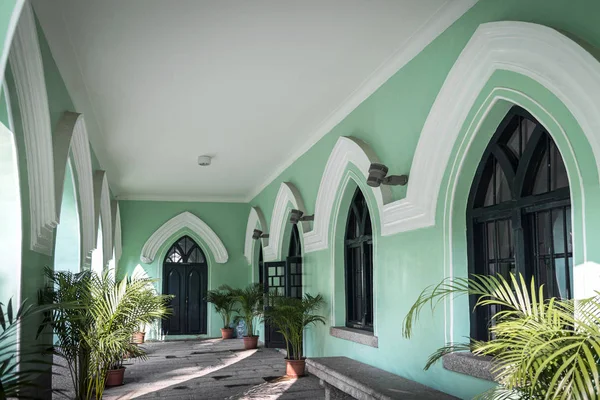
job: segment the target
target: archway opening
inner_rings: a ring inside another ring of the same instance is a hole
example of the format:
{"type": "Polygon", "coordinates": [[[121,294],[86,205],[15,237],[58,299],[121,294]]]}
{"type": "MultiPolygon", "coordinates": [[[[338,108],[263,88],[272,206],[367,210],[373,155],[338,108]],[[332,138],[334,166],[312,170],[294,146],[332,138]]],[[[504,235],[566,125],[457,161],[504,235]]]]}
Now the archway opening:
{"type": "Polygon", "coordinates": [[[62,201],[60,215],[60,222],[57,228],[56,235],[54,266],[55,271],[69,271],[75,273],[80,272],[80,252],[80,225],[74,179],[70,161],[69,160],[65,172],[62,201]]]}
{"type": "Polygon", "coordinates": [[[98,220],[98,231],[97,236],[96,247],[93,251],[91,257],[91,270],[98,275],[101,276],[104,271],[103,241],[102,222],[102,217],[100,216],[98,220]]]}
{"type": "Polygon", "coordinates": [[[171,301],[172,314],[163,321],[163,334],[168,335],[195,335],[207,333],[207,304],[205,299],[208,288],[208,265],[206,257],[199,245],[190,236],[183,236],[172,245],[167,252],[163,262],[163,293],[175,296],[171,301]]]}
{"type": "Polygon", "coordinates": [[[0,221],[0,254],[4,255],[0,268],[0,302],[6,304],[11,298],[16,308],[20,303],[20,285],[22,246],[21,206],[16,146],[12,132],[0,122],[0,188],[0,221]]]}

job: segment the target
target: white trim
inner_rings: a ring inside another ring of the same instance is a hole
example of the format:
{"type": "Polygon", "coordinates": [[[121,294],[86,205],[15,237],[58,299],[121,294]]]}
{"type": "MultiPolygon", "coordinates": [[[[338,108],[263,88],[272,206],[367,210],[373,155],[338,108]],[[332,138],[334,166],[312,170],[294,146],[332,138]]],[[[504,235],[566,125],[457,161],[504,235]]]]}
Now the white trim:
{"type": "Polygon", "coordinates": [[[42,61],[33,11],[28,1],[22,8],[21,16],[15,32],[9,57],[12,72],[15,80],[16,90],[23,126],[28,176],[30,211],[30,246],[31,250],[48,255],[52,255],[53,249],[53,231],[58,222],[56,207],[54,177],[51,123],[42,61]]]}
{"type": "Polygon", "coordinates": [[[79,115],[73,129],[70,147],[71,151],[71,161],[75,168],[75,174],[77,182],[77,189],[79,209],[80,213],[82,257],[81,263],[83,267],[91,265],[91,256],[92,252],[96,247],[96,242],[97,226],[95,220],[94,189],[91,154],[86,126],[83,115],[79,115]]]}
{"type": "MultiPolygon", "coordinates": [[[[285,225],[288,223],[289,216],[291,209],[289,206],[290,202],[292,207],[306,213],[306,208],[298,190],[292,183],[287,182],[283,182],[280,186],[273,208],[269,232],[269,242],[263,249],[263,255],[264,261],[282,260],[282,248],[281,244],[283,239],[285,225]]],[[[300,222],[302,231],[301,233],[309,232],[310,226],[309,222],[300,222]]]]}
{"type": "MultiPolygon", "coordinates": [[[[422,130],[411,168],[406,198],[388,203],[386,196],[374,191],[381,218],[381,235],[385,236],[434,225],[436,221],[436,210],[441,183],[459,133],[479,94],[494,72],[498,70],[513,71],[531,78],[540,83],[553,93],[566,105],[581,127],[593,151],[600,178],[600,63],[576,43],[553,29],[534,24],[521,22],[495,22],[481,25],[466,46],[451,70],[432,107],[422,130]]],[[[376,160],[366,145],[351,144],[354,139],[340,138],[333,149],[325,169],[320,185],[315,208],[315,223],[313,231],[304,235],[305,252],[317,251],[328,247],[328,233],[333,203],[347,163],[353,163],[366,177],[369,163],[376,160]]]]}
{"type": "Polygon", "coordinates": [[[600,175],[600,63],[576,43],[553,29],[536,24],[520,22],[495,22],[481,25],[463,50],[447,77],[431,109],[420,137],[412,164],[406,200],[408,204],[422,206],[422,212],[412,214],[415,222],[402,225],[411,215],[395,220],[396,225],[393,230],[397,232],[434,225],[437,202],[442,181],[454,144],[463,125],[478,96],[493,73],[498,70],[508,70],[524,75],[540,83],[560,99],[576,119],[590,144],[600,175]]]}
{"type": "Polygon", "coordinates": [[[57,218],[60,224],[60,216],[64,187],[65,176],[74,129],[80,114],[68,111],[64,112],[55,129],[53,136],[54,173],[55,179],[55,188],[56,208],[57,218]]]}
{"type": "Polygon", "coordinates": [[[144,245],[140,257],[141,262],[148,264],[152,263],[158,251],[165,241],[180,230],[185,228],[189,229],[193,232],[205,242],[217,263],[226,263],[228,259],[228,254],[226,249],[221,240],[213,230],[203,221],[195,215],[186,211],[174,217],[166,222],[151,235],[144,245]]]}
{"type": "Polygon", "coordinates": [[[189,202],[204,202],[227,203],[247,203],[247,202],[244,196],[188,196],[166,195],[156,195],[150,194],[146,195],[142,194],[120,194],[114,197],[118,200],[131,201],[166,201],[189,202]]]}
{"type": "Polygon", "coordinates": [[[122,241],[121,222],[120,209],[118,201],[112,199],[111,204],[111,211],[113,232],[113,236],[115,265],[115,269],[119,268],[118,267],[118,261],[120,260],[122,252],[122,241]]]}
{"type": "Polygon", "coordinates": [[[405,40],[390,58],[383,63],[347,98],[321,123],[315,129],[312,133],[304,135],[308,140],[285,158],[285,162],[277,167],[271,175],[262,183],[254,188],[245,199],[248,203],[252,200],[267,186],[324,136],[328,133],[397,72],[410,61],[473,6],[479,0],[454,0],[445,2],[415,33],[405,40]]]}
{"type": "MultiPolygon", "coordinates": [[[[304,231],[304,251],[308,253],[328,248],[330,226],[332,222],[332,213],[337,195],[341,186],[345,184],[344,179],[347,167],[352,163],[361,173],[366,181],[368,174],[368,169],[371,163],[380,161],[366,143],[351,137],[340,137],[334,147],[325,167],[316,199],[314,224],[311,232],[304,231]]],[[[391,199],[391,192],[388,186],[382,186],[378,188],[371,188],[381,217],[385,214],[382,211],[384,207],[391,199]]]]}
{"type": "Polygon", "coordinates": [[[1,57],[0,58],[0,83],[5,83],[5,78],[6,64],[8,59],[12,43],[15,31],[18,24],[23,7],[25,3],[25,0],[16,0],[7,29],[1,57]]]}
{"type": "MultiPolygon", "coordinates": [[[[93,181],[94,188],[95,222],[97,227],[100,215],[102,234],[102,255],[103,269],[107,266],[113,255],[112,223],[111,206],[110,192],[106,175],[106,172],[102,170],[95,170],[93,181]]],[[[97,228],[95,237],[97,241],[97,228]]]]}
{"type": "MultiPolygon", "coordinates": [[[[245,237],[245,241],[244,254],[247,261],[249,265],[253,265],[254,259],[254,247],[257,240],[253,239],[252,237],[254,229],[261,229],[265,234],[266,225],[266,221],[262,212],[259,207],[251,207],[248,219],[245,237]]],[[[264,246],[268,246],[269,238],[262,239],[264,246]]]]}

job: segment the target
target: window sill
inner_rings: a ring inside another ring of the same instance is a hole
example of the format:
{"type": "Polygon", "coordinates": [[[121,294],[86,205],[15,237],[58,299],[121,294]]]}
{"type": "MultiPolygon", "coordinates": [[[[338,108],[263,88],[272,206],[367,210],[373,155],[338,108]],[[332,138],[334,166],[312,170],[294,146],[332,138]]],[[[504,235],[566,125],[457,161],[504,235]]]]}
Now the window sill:
{"type": "Polygon", "coordinates": [[[330,335],[338,338],[350,341],[371,347],[378,348],[378,337],[371,332],[355,329],[344,327],[330,327],[330,335]]]}
{"type": "Polygon", "coordinates": [[[469,352],[459,352],[448,354],[443,356],[443,367],[448,370],[468,375],[473,377],[490,381],[495,381],[493,373],[491,369],[491,357],[475,355],[469,352]]]}

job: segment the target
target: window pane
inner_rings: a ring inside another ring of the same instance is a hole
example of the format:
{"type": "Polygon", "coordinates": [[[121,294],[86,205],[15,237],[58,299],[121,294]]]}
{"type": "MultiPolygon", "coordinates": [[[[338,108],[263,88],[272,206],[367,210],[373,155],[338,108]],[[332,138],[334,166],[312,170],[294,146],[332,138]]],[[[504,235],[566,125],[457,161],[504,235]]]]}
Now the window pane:
{"type": "Polygon", "coordinates": [[[521,144],[521,126],[519,123],[507,143],[507,145],[512,151],[517,158],[521,158],[520,157],[522,153],[521,144]]]}
{"type": "Polygon", "coordinates": [[[548,182],[548,171],[549,165],[548,152],[546,149],[542,158],[539,164],[537,172],[535,178],[534,183],[533,190],[532,194],[537,195],[535,194],[540,194],[545,193],[549,191],[548,182]]]}
{"type": "Polygon", "coordinates": [[[511,200],[512,196],[511,197],[510,187],[507,179],[502,169],[501,168],[499,163],[496,163],[496,203],[494,204],[499,204],[503,202],[511,200]]]}
{"type": "Polygon", "coordinates": [[[536,222],[537,226],[537,254],[541,255],[545,255],[550,254],[551,247],[550,234],[551,229],[549,220],[550,216],[550,212],[541,212],[537,214],[536,222]]]}
{"type": "Polygon", "coordinates": [[[563,209],[556,209],[551,211],[552,225],[552,236],[553,240],[554,252],[556,254],[564,253],[565,249],[564,219],[564,213],[563,209]]]}
{"type": "Polygon", "coordinates": [[[564,163],[556,145],[553,141],[551,144],[551,171],[552,175],[551,184],[551,190],[555,190],[561,188],[568,187],[569,185],[567,173],[564,163]]]}
{"type": "Polygon", "coordinates": [[[498,241],[500,258],[505,259],[512,258],[513,254],[513,247],[511,238],[512,230],[512,224],[510,220],[501,220],[497,221],[498,233],[498,241]]]}
{"type": "Polygon", "coordinates": [[[496,249],[495,245],[496,241],[495,226],[494,222],[488,222],[487,225],[487,237],[488,249],[487,253],[488,257],[487,256],[488,260],[495,260],[496,258],[496,249]]]}
{"type": "Polygon", "coordinates": [[[555,291],[550,295],[562,298],[568,298],[567,281],[567,270],[568,266],[565,262],[565,258],[555,258],[555,291]]]}

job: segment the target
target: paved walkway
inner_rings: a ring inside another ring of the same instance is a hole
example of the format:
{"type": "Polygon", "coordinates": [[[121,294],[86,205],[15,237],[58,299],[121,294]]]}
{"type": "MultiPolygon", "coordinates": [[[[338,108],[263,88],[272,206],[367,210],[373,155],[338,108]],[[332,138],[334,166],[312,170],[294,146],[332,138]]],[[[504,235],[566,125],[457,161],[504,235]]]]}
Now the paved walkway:
{"type": "Polygon", "coordinates": [[[126,363],[125,386],[107,389],[104,396],[106,400],[129,399],[223,399],[324,399],[324,391],[319,385],[317,378],[310,376],[295,380],[283,377],[285,370],[284,356],[273,349],[244,350],[243,343],[240,339],[225,340],[211,339],[212,340],[148,343],[143,345],[148,353],[148,359],[144,361],[132,360],[126,363]]]}

